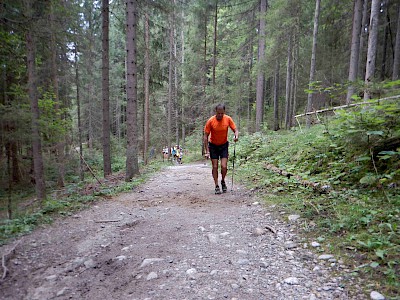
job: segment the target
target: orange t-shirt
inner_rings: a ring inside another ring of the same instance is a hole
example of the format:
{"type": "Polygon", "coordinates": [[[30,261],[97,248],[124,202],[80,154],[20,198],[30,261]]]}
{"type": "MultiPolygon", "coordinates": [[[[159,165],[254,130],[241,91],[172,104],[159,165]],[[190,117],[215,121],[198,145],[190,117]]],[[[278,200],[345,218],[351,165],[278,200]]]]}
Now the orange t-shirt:
{"type": "Polygon", "coordinates": [[[236,130],[236,126],[233,120],[230,116],[224,114],[222,120],[217,120],[215,115],[208,119],[208,120],[205,125],[204,130],[205,134],[210,134],[211,132],[210,142],[213,144],[217,145],[221,145],[227,142],[228,140],[228,130],[229,126],[234,132],[236,130]]]}

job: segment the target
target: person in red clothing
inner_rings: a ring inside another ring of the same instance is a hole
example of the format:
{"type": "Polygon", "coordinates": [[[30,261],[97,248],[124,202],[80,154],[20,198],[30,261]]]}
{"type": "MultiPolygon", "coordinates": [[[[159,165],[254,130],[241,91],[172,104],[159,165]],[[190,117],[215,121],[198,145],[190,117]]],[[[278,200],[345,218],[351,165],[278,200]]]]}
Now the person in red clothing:
{"type": "Polygon", "coordinates": [[[228,139],[228,131],[229,127],[234,133],[234,142],[238,141],[239,132],[232,118],[225,114],[225,104],[218,104],[215,108],[215,115],[208,119],[205,125],[203,141],[206,159],[211,158],[212,164],[212,174],[215,185],[215,194],[222,194],[218,182],[218,178],[219,160],[221,160],[221,184],[222,192],[226,193],[227,189],[225,178],[227,173],[228,151],[229,144],[228,139]]]}

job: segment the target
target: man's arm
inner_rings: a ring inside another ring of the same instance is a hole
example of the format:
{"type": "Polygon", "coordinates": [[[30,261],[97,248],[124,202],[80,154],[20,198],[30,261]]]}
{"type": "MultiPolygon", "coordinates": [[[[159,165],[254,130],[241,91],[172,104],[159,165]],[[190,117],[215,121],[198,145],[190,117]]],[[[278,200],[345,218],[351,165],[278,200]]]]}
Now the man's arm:
{"type": "Polygon", "coordinates": [[[209,133],[204,132],[203,139],[203,144],[205,156],[207,158],[209,158],[208,140],[209,133]]]}
{"type": "Polygon", "coordinates": [[[238,141],[239,133],[238,129],[236,128],[234,131],[234,142],[237,142],[238,141]]]}

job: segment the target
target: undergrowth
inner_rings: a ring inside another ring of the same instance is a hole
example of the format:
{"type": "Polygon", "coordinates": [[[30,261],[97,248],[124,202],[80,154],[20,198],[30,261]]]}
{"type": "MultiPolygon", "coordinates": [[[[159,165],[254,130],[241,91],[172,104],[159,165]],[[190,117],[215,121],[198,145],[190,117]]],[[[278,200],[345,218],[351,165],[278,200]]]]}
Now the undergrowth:
{"type": "Polygon", "coordinates": [[[266,202],[282,207],[286,211],[300,214],[304,220],[304,231],[313,238],[322,239],[331,251],[344,257],[353,270],[354,274],[371,279],[375,288],[383,291],[389,297],[395,297],[400,289],[399,277],[400,229],[399,225],[400,213],[400,176],[399,167],[400,149],[397,143],[400,139],[399,102],[385,106],[356,109],[350,112],[341,112],[338,117],[324,120],[322,124],[306,129],[289,131],[269,132],[242,137],[237,146],[236,155],[237,175],[254,191],[258,191],[264,198],[266,202]],[[280,170],[271,171],[268,165],[273,165],[280,170]]]}

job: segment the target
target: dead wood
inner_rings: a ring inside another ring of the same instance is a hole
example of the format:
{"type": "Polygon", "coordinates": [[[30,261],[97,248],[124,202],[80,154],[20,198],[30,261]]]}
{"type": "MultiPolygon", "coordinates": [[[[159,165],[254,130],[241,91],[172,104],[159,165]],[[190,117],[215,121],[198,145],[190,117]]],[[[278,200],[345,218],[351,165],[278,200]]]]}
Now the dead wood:
{"type": "Polygon", "coordinates": [[[122,220],[123,219],[116,219],[114,220],[96,220],[93,222],[98,223],[105,223],[114,222],[118,222],[122,220]]]}
{"type": "Polygon", "coordinates": [[[277,230],[273,227],[269,225],[265,225],[265,228],[269,230],[276,236],[277,234],[277,230]]]}
{"type": "Polygon", "coordinates": [[[289,179],[292,177],[296,179],[299,183],[300,184],[306,187],[310,187],[314,190],[320,192],[320,193],[327,192],[327,189],[321,188],[320,183],[317,183],[310,181],[302,179],[300,176],[292,174],[275,166],[271,164],[265,164],[264,168],[273,172],[279,174],[288,178],[289,179]]]}

